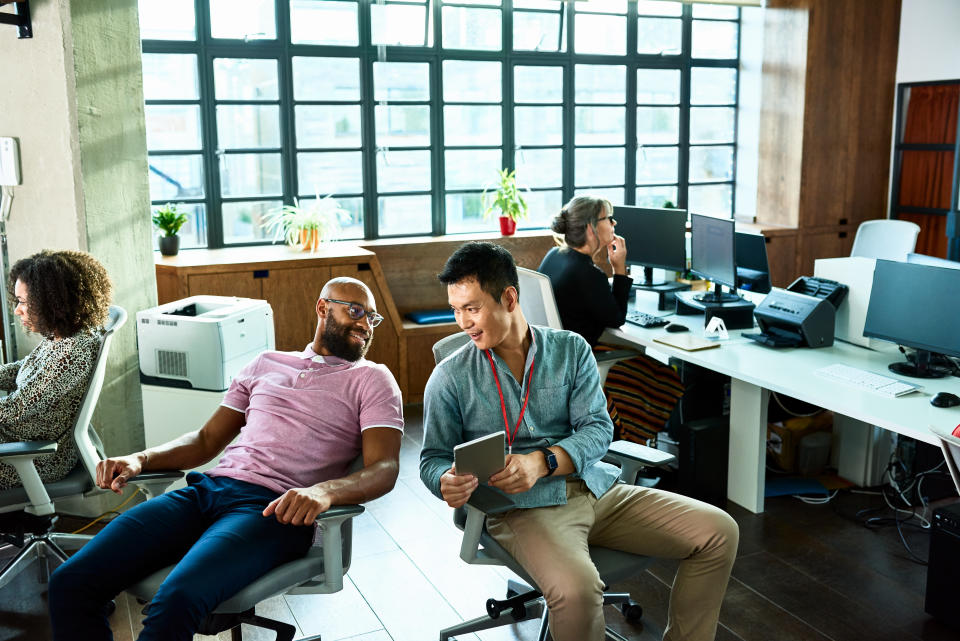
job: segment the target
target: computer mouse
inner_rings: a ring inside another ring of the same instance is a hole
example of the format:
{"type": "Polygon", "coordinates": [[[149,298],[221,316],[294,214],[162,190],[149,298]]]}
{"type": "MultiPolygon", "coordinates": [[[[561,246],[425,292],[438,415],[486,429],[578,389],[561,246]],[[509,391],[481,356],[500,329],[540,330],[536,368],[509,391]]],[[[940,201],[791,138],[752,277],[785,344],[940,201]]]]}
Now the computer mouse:
{"type": "Polygon", "coordinates": [[[665,326],[665,331],[672,333],[684,332],[689,331],[688,327],[684,325],[676,323],[671,323],[665,326]]]}
{"type": "Polygon", "coordinates": [[[947,408],[960,405],[960,397],[955,394],[947,392],[940,392],[933,396],[930,402],[933,406],[940,408],[947,408]]]}

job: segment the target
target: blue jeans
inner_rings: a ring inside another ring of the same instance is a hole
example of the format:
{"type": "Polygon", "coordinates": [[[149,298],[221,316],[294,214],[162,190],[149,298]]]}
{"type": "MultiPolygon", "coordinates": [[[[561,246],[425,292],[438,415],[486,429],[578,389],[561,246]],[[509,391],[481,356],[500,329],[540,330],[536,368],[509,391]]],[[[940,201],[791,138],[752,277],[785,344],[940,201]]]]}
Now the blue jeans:
{"type": "Polygon", "coordinates": [[[106,604],[128,586],[166,566],[176,564],[153,598],[138,641],[190,641],[202,621],[216,606],[271,569],[305,554],[312,541],[313,527],[285,525],[260,513],[278,494],[255,484],[222,477],[211,477],[193,472],[187,475],[188,486],[142,503],[113,520],[108,526],[54,572],[49,582],[49,602],[54,641],[111,640],[112,635],[105,612],[106,604]]]}

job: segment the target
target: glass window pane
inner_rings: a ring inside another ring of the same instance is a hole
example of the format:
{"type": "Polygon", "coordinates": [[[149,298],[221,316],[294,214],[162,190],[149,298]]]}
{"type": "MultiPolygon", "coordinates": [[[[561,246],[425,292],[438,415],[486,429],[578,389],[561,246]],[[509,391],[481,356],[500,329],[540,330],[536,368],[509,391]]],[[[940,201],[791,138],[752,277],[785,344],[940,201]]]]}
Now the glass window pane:
{"type": "Polygon", "coordinates": [[[446,146],[499,146],[502,140],[501,117],[501,106],[466,106],[446,105],[444,109],[444,132],[446,146]]]}
{"type": "Polygon", "coordinates": [[[142,57],[143,65],[143,88],[145,100],[187,100],[199,98],[197,63],[197,57],[193,54],[156,54],[144,53],[142,57]]]}
{"type": "Polygon", "coordinates": [[[492,188],[497,179],[497,172],[501,169],[502,161],[502,153],[500,149],[490,150],[446,150],[445,155],[445,185],[447,190],[492,188]]]}
{"type": "Polygon", "coordinates": [[[727,217],[732,216],[733,190],[732,185],[728,184],[720,185],[691,185],[688,189],[688,210],[692,213],[713,215],[727,217]]]}
{"type": "Polygon", "coordinates": [[[221,206],[223,224],[224,242],[229,243],[250,242],[273,239],[262,226],[264,218],[269,211],[277,209],[283,205],[282,201],[278,200],[266,201],[224,202],[221,206]]]}
{"type": "Polygon", "coordinates": [[[426,191],[431,189],[432,182],[431,175],[431,154],[429,150],[422,151],[377,151],[377,188],[379,192],[416,191],[426,191]]]}
{"type": "Polygon", "coordinates": [[[466,194],[446,194],[445,199],[446,229],[448,233],[460,233],[490,231],[498,230],[497,214],[493,211],[488,218],[484,216],[485,208],[482,193],[468,193],[466,194]]]}
{"type": "Polygon", "coordinates": [[[587,12],[606,13],[625,14],[627,11],[627,0],[576,0],[575,7],[575,12],[587,12]]]}
{"type": "Polygon", "coordinates": [[[667,206],[675,207],[678,200],[677,194],[678,192],[676,186],[659,186],[655,187],[638,187],[636,190],[635,205],[641,207],[661,208],[667,206]]]}
{"type": "Polygon", "coordinates": [[[733,147],[690,147],[690,154],[689,178],[691,182],[728,181],[733,179],[733,147]]]}
{"type": "Polygon", "coordinates": [[[560,145],[563,141],[563,112],[562,107],[515,107],[515,139],[517,145],[528,146],[560,145]]]}
{"type": "Polygon", "coordinates": [[[269,100],[278,98],[277,61],[273,59],[254,59],[216,58],[214,62],[214,73],[215,95],[218,100],[269,100]]]}
{"type": "Polygon", "coordinates": [[[637,141],[641,144],[664,144],[677,143],[679,139],[679,108],[651,107],[638,107],[637,112],[637,141]]]}
{"type": "Polygon", "coordinates": [[[549,227],[553,219],[559,212],[563,204],[562,191],[558,190],[525,192],[524,196],[528,205],[528,218],[520,222],[520,228],[540,228],[549,227]]]}
{"type": "Polygon", "coordinates": [[[209,0],[211,34],[213,38],[249,40],[262,39],[276,39],[276,23],[274,11],[274,0],[209,0]]]}
{"type": "Polygon", "coordinates": [[[312,148],[361,147],[361,107],[357,105],[310,106],[298,105],[295,109],[296,141],[297,148],[312,148]]]}
{"type": "MultiPolygon", "coordinates": [[[[363,219],[363,199],[360,197],[345,197],[333,195],[333,198],[342,210],[346,210],[347,214],[340,216],[340,229],[337,239],[352,239],[363,238],[364,234],[363,219]]],[[[298,201],[302,207],[310,208],[316,201],[315,197],[308,198],[299,198],[298,201]]]]}
{"type": "Polygon", "coordinates": [[[379,101],[425,101],[430,99],[429,78],[429,63],[381,62],[374,62],[374,100],[379,101]]]}
{"type": "Polygon", "coordinates": [[[574,49],[576,53],[622,55],[626,53],[626,18],[622,16],[615,16],[584,14],[575,15],[575,40],[574,49]]]}
{"type": "Polygon", "coordinates": [[[723,6],[715,5],[693,4],[693,18],[700,18],[730,19],[735,20],[739,18],[738,8],[734,6],[723,6]]]}
{"type": "Polygon", "coordinates": [[[691,104],[734,104],[736,100],[736,92],[737,70],[732,68],[701,68],[691,69],[691,104]]]}
{"type": "Polygon", "coordinates": [[[680,104],[680,71],[671,69],[666,70],[648,69],[637,69],[637,104],[680,104]]]}
{"type": "Polygon", "coordinates": [[[575,102],[580,103],[609,103],[622,104],[626,102],[626,67],[621,65],[588,65],[580,64],[575,66],[575,102]]]}
{"type": "Polygon", "coordinates": [[[515,152],[515,165],[517,169],[517,179],[520,186],[526,188],[549,187],[555,187],[563,185],[562,166],[562,149],[522,149],[515,152]]]}
{"type": "Polygon", "coordinates": [[[306,152],[297,154],[298,176],[298,194],[303,195],[324,195],[346,193],[363,193],[362,152],[356,152],[306,152]]]}
{"type": "Polygon", "coordinates": [[[680,19],[658,18],[639,18],[638,23],[638,53],[656,55],[661,54],[680,55],[682,46],[682,24],[680,19]]]}
{"type": "Polygon", "coordinates": [[[377,105],[375,109],[376,125],[376,145],[389,147],[430,146],[430,107],[426,105],[407,106],[389,105],[377,105]]]}
{"type": "Polygon", "coordinates": [[[713,143],[734,142],[734,130],[735,108],[708,108],[690,108],[690,143],[713,143]]]}
{"type": "Polygon", "coordinates": [[[623,184],[625,169],[625,149],[619,148],[584,149],[579,148],[574,150],[575,168],[575,185],[579,186],[623,184]]]}
{"type": "Polygon", "coordinates": [[[161,3],[154,0],[139,0],[139,13],[140,35],[142,40],[156,39],[161,40],[196,40],[196,35],[194,0],[167,0],[161,3]]]}
{"type": "Polygon", "coordinates": [[[575,190],[574,196],[588,195],[605,199],[611,202],[614,206],[624,204],[625,192],[624,188],[583,188],[575,190]]]}
{"type": "Polygon", "coordinates": [[[152,151],[181,149],[188,150],[197,150],[202,149],[200,131],[200,110],[198,105],[145,105],[145,112],[147,143],[147,148],[152,151]]]}
{"type": "Polygon", "coordinates": [[[216,109],[218,142],[218,148],[225,149],[250,148],[280,148],[279,115],[279,105],[218,105],[216,109]]]}
{"type": "Polygon", "coordinates": [[[563,68],[558,66],[515,66],[514,71],[514,98],[517,103],[529,102],[562,103],[563,97],[563,68]]]}
{"type": "MultiPolygon", "coordinates": [[[[559,13],[538,13],[519,11],[515,11],[513,15],[513,36],[514,50],[551,51],[565,51],[565,30],[562,26],[559,13]]],[[[518,3],[514,2],[515,8],[518,3]]]]}
{"type": "Polygon", "coordinates": [[[226,154],[221,157],[220,167],[221,189],[222,195],[228,197],[245,197],[263,195],[279,195],[283,193],[282,186],[281,158],[279,153],[244,153],[240,154],[226,154]]]}
{"type": "Polygon", "coordinates": [[[637,170],[636,185],[651,184],[676,183],[678,179],[678,165],[679,159],[677,147],[640,147],[637,152],[636,166],[637,170]]]}
{"type": "Polygon", "coordinates": [[[449,60],[445,60],[442,67],[443,75],[443,99],[448,102],[500,102],[502,94],[501,62],[449,60]]]}
{"type": "Polygon", "coordinates": [[[575,107],[575,143],[579,145],[584,144],[623,144],[625,140],[625,126],[626,110],[621,107],[575,107]]]}
{"type": "Polygon", "coordinates": [[[355,46],[359,45],[357,3],[352,1],[290,0],[290,15],[291,41],[296,44],[355,46]]]}
{"type": "Polygon", "coordinates": [[[302,57],[292,57],[294,99],[299,100],[360,101],[359,60],[354,58],[302,57]]]}
{"type": "Polygon", "coordinates": [[[378,223],[380,236],[426,234],[432,230],[432,197],[428,195],[418,195],[414,196],[404,196],[382,197],[378,199],[378,223]]]}
{"type": "MultiPolygon", "coordinates": [[[[449,4],[471,5],[482,6],[501,6],[502,4],[501,0],[453,0],[449,4]]],[[[442,0],[446,3],[449,0],[442,0]]],[[[418,1],[424,1],[422,0],[415,0],[418,1]]]]}
{"type": "Polygon", "coordinates": [[[204,188],[203,161],[201,155],[185,155],[181,156],[149,156],[148,162],[150,193],[151,200],[176,200],[186,198],[201,198],[204,194],[204,188]]]}
{"type": "Polygon", "coordinates": [[[444,6],[442,10],[442,42],[445,49],[501,50],[502,46],[501,41],[501,11],[497,9],[479,9],[444,6]]]}
{"type": "Polygon", "coordinates": [[[692,57],[699,58],[732,59],[737,58],[738,48],[738,23],[694,20],[692,30],[692,57]]]}
{"type": "MultiPolygon", "coordinates": [[[[201,203],[184,203],[176,202],[178,211],[187,214],[187,221],[178,233],[180,240],[180,249],[207,247],[207,223],[205,205],[201,203]]],[[[151,212],[155,211],[160,206],[155,203],[151,208],[151,212]]]]}
{"type": "Polygon", "coordinates": [[[427,44],[427,8],[423,5],[393,4],[379,4],[375,3],[370,5],[371,17],[372,43],[378,45],[423,46],[427,44]]]}
{"type": "Polygon", "coordinates": [[[678,17],[682,15],[682,9],[683,5],[673,0],[638,0],[638,15],[674,16],[678,17]]]}
{"type": "Polygon", "coordinates": [[[513,5],[514,9],[539,9],[550,10],[558,12],[560,11],[564,0],[513,0],[513,5]]]}

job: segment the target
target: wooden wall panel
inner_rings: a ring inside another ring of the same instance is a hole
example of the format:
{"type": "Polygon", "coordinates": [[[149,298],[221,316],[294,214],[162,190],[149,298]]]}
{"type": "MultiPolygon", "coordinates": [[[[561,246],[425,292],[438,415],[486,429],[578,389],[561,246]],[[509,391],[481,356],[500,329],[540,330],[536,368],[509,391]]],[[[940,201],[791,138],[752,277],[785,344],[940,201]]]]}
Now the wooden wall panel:
{"type": "Polygon", "coordinates": [[[317,324],[316,303],[323,286],[330,277],[332,270],[328,267],[304,267],[291,269],[270,269],[267,277],[261,279],[263,290],[262,297],[268,301],[273,311],[276,343],[276,349],[283,351],[300,351],[314,339],[317,324]]]}
{"type": "Polygon", "coordinates": [[[934,214],[914,214],[902,213],[897,216],[898,219],[913,222],[920,226],[921,230],[917,240],[915,252],[943,258],[947,258],[948,242],[946,231],[947,216],[934,214]]]}

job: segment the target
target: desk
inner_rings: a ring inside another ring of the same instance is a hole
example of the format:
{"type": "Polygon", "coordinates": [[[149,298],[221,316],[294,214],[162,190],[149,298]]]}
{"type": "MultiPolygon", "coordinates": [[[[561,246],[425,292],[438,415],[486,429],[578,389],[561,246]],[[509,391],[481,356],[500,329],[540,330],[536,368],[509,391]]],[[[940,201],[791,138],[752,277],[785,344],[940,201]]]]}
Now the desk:
{"type": "MultiPolygon", "coordinates": [[[[606,330],[602,340],[656,351],[731,376],[730,433],[728,467],[728,499],[755,513],[763,512],[767,426],[767,403],[770,391],[781,393],[835,412],[939,447],[940,443],[930,427],[949,433],[960,423],[960,408],[935,408],[928,403],[932,395],[941,391],[960,392],[956,379],[909,379],[924,387],[920,392],[892,399],[849,385],[833,382],[814,373],[819,368],[839,363],[885,375],[895,376],[887,370],[887,364],[903,358],[894,345],[876,351],[838,341],[830,348],[797,348],[771,349],[741,337],[742,331],[733,331],[720,348],[688,352],[654,342],[655,337],[666,335],[664,328],[648,329],[626,324],[622,328],[606,330]]],[[[701,331],[702,316],[670,317],[696,333],[701,331]]],[[[637,302],[637,309],[656,315],[655,304],[644,299],[637,302]]]]}

